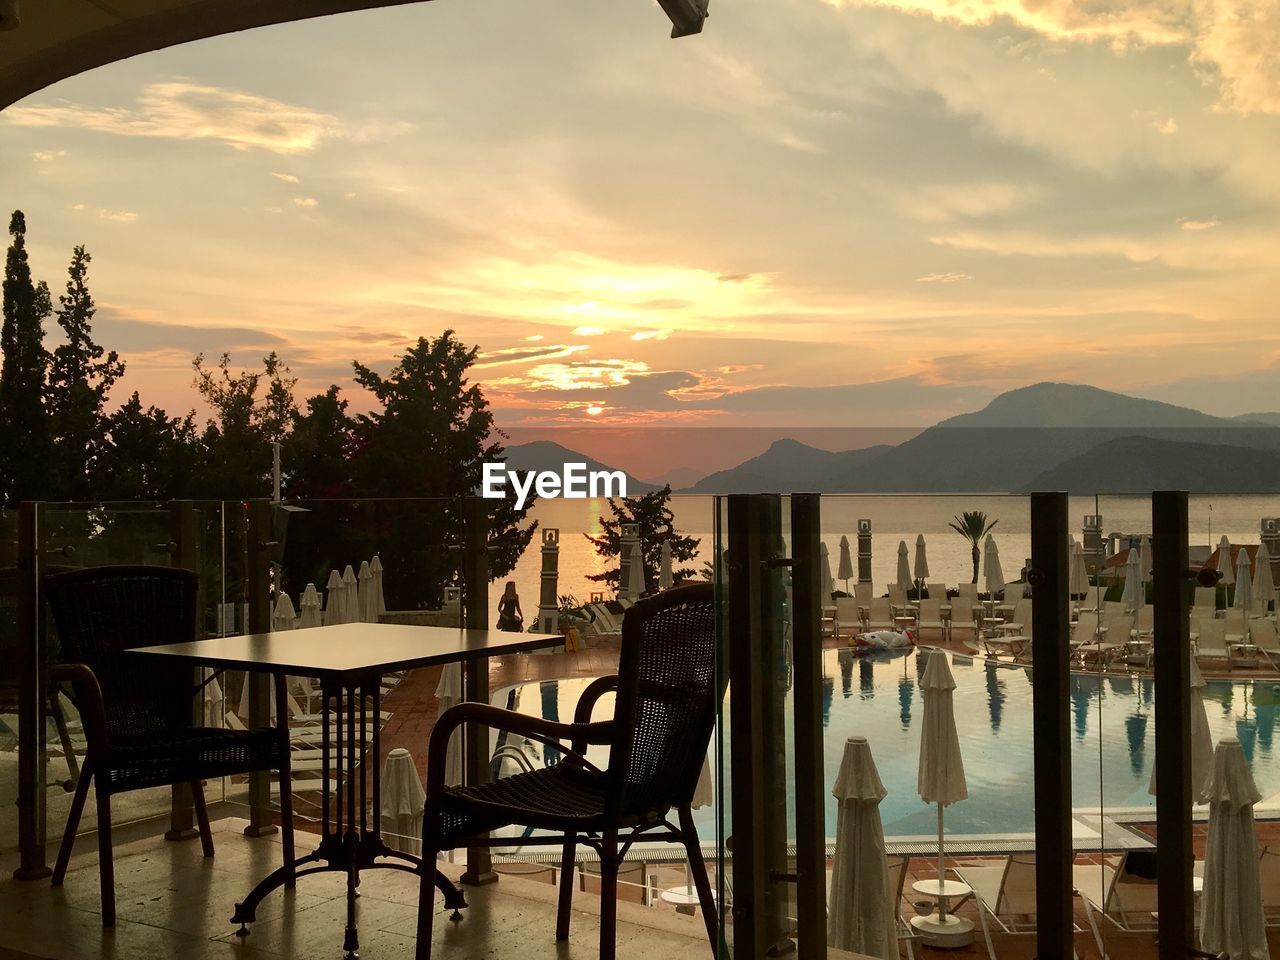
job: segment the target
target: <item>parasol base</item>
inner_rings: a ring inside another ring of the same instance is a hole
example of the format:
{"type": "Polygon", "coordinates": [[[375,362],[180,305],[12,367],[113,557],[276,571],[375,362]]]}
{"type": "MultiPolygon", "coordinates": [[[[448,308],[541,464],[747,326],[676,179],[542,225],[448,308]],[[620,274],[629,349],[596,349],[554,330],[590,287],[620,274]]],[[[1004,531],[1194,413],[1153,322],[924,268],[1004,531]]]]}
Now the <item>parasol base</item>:
{"type": "Polygon", "coordinates": [[[945,918],[940,918],[936,912],[914,917],[910,921],[911,925],[927,946],[942,949],[957,949],[969,946],[974,942],[974,924],[969,920],[948,914],[945,918]]]}

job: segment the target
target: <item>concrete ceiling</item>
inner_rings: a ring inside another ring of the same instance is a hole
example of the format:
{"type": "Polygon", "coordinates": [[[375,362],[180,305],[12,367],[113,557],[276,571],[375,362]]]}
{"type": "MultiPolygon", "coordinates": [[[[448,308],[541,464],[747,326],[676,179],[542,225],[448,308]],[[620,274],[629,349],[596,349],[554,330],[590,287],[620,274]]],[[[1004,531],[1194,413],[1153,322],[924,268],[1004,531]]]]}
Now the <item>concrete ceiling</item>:
{"type": "MultiPolygon", "coordinates": [[[[289,22],[355,10],[393,6],[422,0],[0,0],[0,109],[65,78],[136,55],[182,43],[266,25],[289,22]]],[[[657,0],[673,22],[672,37],[700,32],[705,14],[705,0],[657,0]]]]}

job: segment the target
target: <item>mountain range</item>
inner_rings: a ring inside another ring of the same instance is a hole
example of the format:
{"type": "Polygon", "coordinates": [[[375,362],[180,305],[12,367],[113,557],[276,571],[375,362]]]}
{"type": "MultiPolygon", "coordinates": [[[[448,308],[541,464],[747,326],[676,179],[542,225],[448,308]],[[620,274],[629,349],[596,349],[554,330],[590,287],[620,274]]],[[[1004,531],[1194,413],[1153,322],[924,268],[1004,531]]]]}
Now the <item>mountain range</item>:
{"type": "MultiPolygon", "coordinates": [[[[1075,493],[1135,493],[1165,487],[1197,492],[1280,493],[1280,413],[1250,413],[1235,417],[1216,417],[1194,409],[1126,395],[1085,385],[1045,382],[1007,392],[992,399],[984,409],[948,418],[902,443],[842,451],[825,450],[790,439],[777,440],[765,452],[687,485],[681,492],[709,494],[764,492],[888,493],[1025,492],[1034,489],[1060,489],[1075,493]]],[[[590,469],[607,469],[595,461],[551,442],[543,441],[508,448],[509,461],[520,465],[537,463],[536,469],[557,469],[564,458],[587,462],[590,469]]],[[[634,480],[629,489],[641,494],[654,487],[634,480]]]]}

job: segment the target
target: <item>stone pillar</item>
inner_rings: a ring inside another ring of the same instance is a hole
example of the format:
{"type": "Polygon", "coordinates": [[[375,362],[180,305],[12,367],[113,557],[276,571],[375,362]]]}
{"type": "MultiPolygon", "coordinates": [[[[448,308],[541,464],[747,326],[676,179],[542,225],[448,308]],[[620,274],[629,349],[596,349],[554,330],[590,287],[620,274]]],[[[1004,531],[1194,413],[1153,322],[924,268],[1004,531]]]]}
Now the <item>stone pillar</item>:
{"type": "Polygon", "coordinates": [[[558,528],[542,528],[542,564],[540,598],[536,627],[536,632],[551,634],[557,633],[558,621],[558,548],[559,532],[558,528]]]}
{"type": "Polygon", "coordinates": [[[872,583],[872,525],[870,519],[858,519],[857,570],[857,583],[872,583]]]}
{"type": "Polygon", "coordinates": [[[1106,555],[1102,533],[1102,515],[1085,515],[1082,530],[1082,549],[1085,557],[1087,570],[1092,575],[1099,573],[1105,561],[1106,555]]]}
{"type": "Polygon", "coordinates": [[[622,523],[620,537],[620,578],[617,595],[619,599],[635,600],[640,598],[631,595],[629,591],[631,557],[633,550],[633,546],[639,542],[639,528],[637,523],[622,523]]]}

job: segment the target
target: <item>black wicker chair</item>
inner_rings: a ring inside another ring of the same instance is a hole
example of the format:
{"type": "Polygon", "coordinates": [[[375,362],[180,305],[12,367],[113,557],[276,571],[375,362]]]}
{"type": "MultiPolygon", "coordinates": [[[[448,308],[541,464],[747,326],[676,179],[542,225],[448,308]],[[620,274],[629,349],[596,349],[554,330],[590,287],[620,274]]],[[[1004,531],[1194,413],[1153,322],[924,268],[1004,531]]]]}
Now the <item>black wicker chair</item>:
{"type": "Polygon", "coordinates": [[[522,837],[520,844],[561,844],[562,854],[556,939],[568,939],[577,843],[594,848],[600,856],[601,919],[599,956],[605,960],[615,956],[617,872],[619,864],[636,839],[678,842],[685,846],[714,956],[718,941],[716,906],[691,813],[691,803],[709,744],[723,687],[716,673],[714,587],[703,584],[669,590],[636,603],[624,616],[619,675],[597,679],[586,688],[577,706],[573,724],[558,723],[476,703],[455,705],[438,719],[429,743],[416,958],[429,960],[435,907],[434,865],[438,851],[467,846],[511,846],[511,839],[489,838],[489,831],[512,824],[549,832],[522,837]],[[507,731],[563,750],[563,758],[556,765],[474,786],[445,787],[446,748],[452,732],[467,722],[507,731]],[[607,690],[617,690],[614,719],[591,723],[594,704],[607,690]],[[584,756],[589,744],[609,746],[608,768],[599,770],[584,756]],[[674,808],[679,824],[669,821],[674,808]]]}
{"type": "MultiPolygon", "coordinates": [[[[61,644],[62,662],[51,669],[55,680],[69,683],[87,735],[88,748],[52,878],[53,885],[62,884],[91,778],[95,785],[103,926],[111,926],[115,919],[110,800],[114,794],[152,787],[189,783],[205,857],[214,853],[202,780],[273,769],[280,771],[282,835],[286,865],[294,860],[287,728],[240,731],[195,726],[197,687],[191,665],[125,654],[126,649],[195,639],[197,622],[197,576],[193,571],[157,566],[103,566],[47,577],[44,586],[61,644]]],[[[281,711],[286,697],[277,696],[281,711]]]]}

